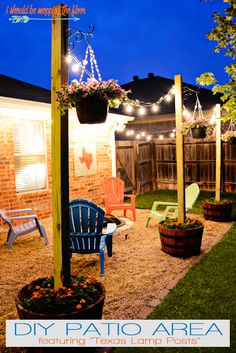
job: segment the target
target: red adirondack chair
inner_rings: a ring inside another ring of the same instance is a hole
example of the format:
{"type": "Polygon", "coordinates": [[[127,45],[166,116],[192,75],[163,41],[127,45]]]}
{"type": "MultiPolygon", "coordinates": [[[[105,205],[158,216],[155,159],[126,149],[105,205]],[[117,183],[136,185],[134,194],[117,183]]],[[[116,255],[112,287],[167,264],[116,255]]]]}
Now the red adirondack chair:
{"type": "Polygon", "coordinates": [[[105,201],[106,213],[109,214],[114,210],[124,210],[124,217],[126,217],[126,212],[127,210],[131,210],[133,214],[133,220],[136,221],[136,217],[135,200],[136,195],[128,195],[124,194],[124,182],[120,179],[116,177],[111,177],[106,179],[103,186],[105,195],[104,200],[105,201]],[[126,198],[130,198],[130,203],[125,203],[124,200],[126,198]]]}

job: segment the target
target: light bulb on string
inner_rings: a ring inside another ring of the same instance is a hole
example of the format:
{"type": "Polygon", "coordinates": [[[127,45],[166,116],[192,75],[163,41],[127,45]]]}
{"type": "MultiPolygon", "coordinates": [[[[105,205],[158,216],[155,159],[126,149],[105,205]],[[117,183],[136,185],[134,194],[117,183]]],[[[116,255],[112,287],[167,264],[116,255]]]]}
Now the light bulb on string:
{"type": "Polygon", "coordinates": [[[172,97],[168,94],[165,98],[166,101],[169,102],[172,100],[172,97]]]}
{"type": "Polygon", "coordinates": [[[150,141],[152,137],[151,135],[148,135],[147,138],[148,141],[150,141]]]}
{"type": "Polygon", "coordinates": [[[146,133],[144,132],[142,132],[141,135],[143,137],[145,137],[146,133]]]}
{"type": "Polygon", "coordinates": [[[140,107],[139,111],[139,115],[144,115],[145,114],[145,110],[144,107],[140,107]]]}
{"type": "Polygon", "coordinates": [[[184,107],[183,116],[187,118],[190,118],[191,116],[191,115],[186,108],[187,107],[184,107]]]}
{"type": "Polygon", "coordinates": [[[69,52],[66,57],[66,59],[67,63],[71,63],[72,61],[72,56],[69,52]]]}
{"type": "Polygon", "coordinates": [[[126,108],[126,112],[131,113],[133,111],[133,107],[131,105],[127,105],[126,108]]]}
{"type": "Polygon", "coordinates": [[[163,140],[165,138],[163,137],[165,136],[161,135],[159,137],[160,140],[163,140]]]}
{"type": "Polygon", "coordinates": [[[130,130],[130,136],[134,135],[134,130],[130,130]]]}
{"type": "Polygon", "coordinates": [[[173,86],[170,91],[169,93],[173,95],[175,94],[175,87],[173,86]]]}
{"type": "Polygon", "coordinates": [[[74,72],[78,72],[79,71],[81,66],[80,63],[76,63],[78,64],[74,64],[72,67],[72,69],[74,72]]]}
{"type": "Polygon", "coordinates": [[[140,134],[137,134],[136,137],[136,139],[140,139],[140,134]]]}
{"type": "Polygon", "coordinates": [[[171,134],[170,132],[170,137],[173,138],[175,137],[175,133],[173,131],[171,134]]]}
{"type": "Polygon", "coordinates": [[[152,110],[153,112],[157,112],[159,109],[159,108],[157,104],[153,104],[152,106],[152,110]]]}

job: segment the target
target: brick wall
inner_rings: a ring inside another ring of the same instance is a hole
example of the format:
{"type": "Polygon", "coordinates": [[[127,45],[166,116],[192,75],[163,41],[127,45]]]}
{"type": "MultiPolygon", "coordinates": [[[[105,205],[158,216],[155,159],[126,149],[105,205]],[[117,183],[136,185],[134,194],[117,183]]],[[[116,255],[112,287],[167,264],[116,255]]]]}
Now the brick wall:
{"type": "MultiPolygon", "coordinates": [[[[112,175],[111,138],[111,132],[109,127],[100,126],[98,129],[93,127],[89,128],[78,124],[78,122],[72,119],[72,126],[70,134],[69,170],[70,176],[70,199],[83,198],[93,201],[98,204],[102,204],[102,199],[103,191],[102,187],[104,179],[112,175]],[[78,177],[74,175],[74,143],[81,141],[88,144],[92,141],[96,142],[97,160],[97,173],[94,175],[78,177]],[[98,137],[96,134],[96,130],[98,130],[98,137]],[[76,130],[76,136],[74,133],[76,130]]],[[[45,121],[47,150],[47,163],[48,185],[47,189],[43,190],[24,193],[16,193],[14,160],[13,123],[16,123],[11,114],[4,114],[0,113],[0,208],[7,210],[21,208],[32,208],[41,219],[45,218],[51,215],[51,192],[52,188],[51,171],[51,125],[50,121],[45,121]]]]}

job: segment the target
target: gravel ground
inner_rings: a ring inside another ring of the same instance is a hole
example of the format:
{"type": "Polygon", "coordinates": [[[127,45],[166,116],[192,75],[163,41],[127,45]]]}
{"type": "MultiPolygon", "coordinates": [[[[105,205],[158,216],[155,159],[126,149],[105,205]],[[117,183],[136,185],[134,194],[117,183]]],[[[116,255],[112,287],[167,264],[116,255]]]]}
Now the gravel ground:
{"type": "MultiPolygon", "coordinates": [[[[105,257],[105,276],[101,279],[99,275],[99,254],[85,255],[73,254],[71,266],[73,274],[83,274],[97,279],[104,283],[106,290],[106,296],[103,319],[134,319],[146,303],[156,298],[161,290],[184,269],[192,266],[194,258],[182,259],[172,257],[162,252],[160,248],[160,240],[156,233],[156,227],[154,219],[150,222],[150,226],[146,230],[145,225],[149,210],[137,210],[137,221],[126,239],[123,235],[115,235],[113,239],[113,254],[112,258],[105,257]]],[[[53,255],[51,219],[42,221],[49,236],[49,245],[45,246],[43,240],[35,233],[19,238],[13,245],[12,249],[8,249],[5,244],[7,234],[1,231],[0,238],[0,261],[1,265],[0,288],[0,312],[1,316],[0,339],[0,352],[24,352],[24,349],[5,349],[5,319],[17,319],[17,313],[14,302],[17,292],[26,284],[40,277],[52,275],[53,271],[53,255]]],[[[232,225],[232,223],[219,223],[203,220],[200,216],[192,215],[193,218],[198,218],[205,223],[201,252],[206,253],[219,241],[232,225]]],[[[118,212],[113,213],[117,215],[122,215],[118,212]]]]}

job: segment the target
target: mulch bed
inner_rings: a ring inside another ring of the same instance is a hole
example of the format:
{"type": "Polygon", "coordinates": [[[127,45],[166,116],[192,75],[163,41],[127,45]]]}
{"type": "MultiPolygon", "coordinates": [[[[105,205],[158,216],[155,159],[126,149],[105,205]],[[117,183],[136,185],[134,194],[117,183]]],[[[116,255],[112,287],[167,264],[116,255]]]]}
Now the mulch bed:
{"type": "MultiPolygon", "coordinates": [[[[155,221],[151,220],[149,228],[144,228],[149,210],[137,210],[137,222],[135,222],[133,231],[128,235],[127,239],[122,235],[115,235],[113,239],[113,254],[112,258],[105,257],[105,277],[100,279],[99,270],[99,254],[84,255],[74,254],[71,263],[72,273],[86,275],[98,279],[106,286],[106,296],[103,319],[135,319],[143,308],[145,304],[158,297],[158,293],[171,281],[186,268],[190,268],[193,264],[195,257],[184,259],[171,257],[161,251],[160,240],[156,233],[156,226],[155,221]]],[[[46,229],[49,239],[49,245],[45,246],[43,240],[36,232],[17,239],[13,245],[12,249],[8,249],[5,244],[7,234],[1,231],[0,238],[0,259],[1,267],[0,292],[1,314],[0,349],[1,353],[20,352],[25,352],[24,348],[5,348],[5,319],[17,319],[17,313],[14,302],[17,292],[26,284],[40,277],[49,276],[53,273],[52,219],[47,219],[42,222],[46,229]]],[[[206,253],[219,241],[232,225],[232,223],[219,223],[208,221],[204,221],[202,217],[193,215],[194,218],[200,218],[205,224],[202,246],[202,253],[206,253]]],[[[113,213],[117,216],[122,215],[118,212],[113,213]]]]}

